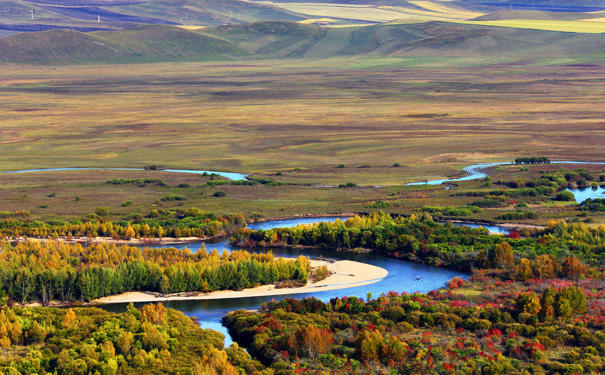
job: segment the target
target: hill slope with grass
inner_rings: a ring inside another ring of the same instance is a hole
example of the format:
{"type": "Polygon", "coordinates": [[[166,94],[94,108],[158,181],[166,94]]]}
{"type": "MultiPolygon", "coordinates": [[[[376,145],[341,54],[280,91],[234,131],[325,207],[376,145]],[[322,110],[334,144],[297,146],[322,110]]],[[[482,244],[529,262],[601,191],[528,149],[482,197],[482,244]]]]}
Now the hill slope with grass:
{"type": "Polygon", "coordinates": [[[0,39],[0,61],[28,63],[120,63],[133,62],[226,60],[247,54],[232,43],[212,37],[169,26],[142,26],[131,29],[85,33],[69,30],[53,30],[31,33],[23,33],[5,37],[0,39]]]}
{"type": "Polygon", "coordinates": [[[100,31],[86,34],[73,31],[60,30],[18,34],[0,39],[0,61],[28,63],[79,63],[183,61],[198,61],[248,59],[302,58],[327,58],[343,56],[360,56],[431,57],[442,56],[494,59],[501,58],[526,61],[573,58],[586,55],[589,60],[602,58],[605,50],[605,34],[570,33],[485,25],[452,23],[435,21],[415,24],[395,23],[364,27],[326,28],[297,23],[276,21],[218,27],[192,31],[170,26],[145,26],[117,31],[100,31]]]}
{"type": "Polygon", "coordinates": [[[362,27],[336,28],[325,28],[281,22],[262,23],[209,29],[204,32],[233,42],[254,56],[323,58],[337,56],[355,56],[359,55],[382,56],[442,56],[481,57],[489,58],[512,56],[523,59],[537,56],[552,57],[561,57],[593,54],[603,50],[605,46],[605,37],[600,34],[569,33],[441,22],[434,21],[414,24],[396,23],[362,27]]]}

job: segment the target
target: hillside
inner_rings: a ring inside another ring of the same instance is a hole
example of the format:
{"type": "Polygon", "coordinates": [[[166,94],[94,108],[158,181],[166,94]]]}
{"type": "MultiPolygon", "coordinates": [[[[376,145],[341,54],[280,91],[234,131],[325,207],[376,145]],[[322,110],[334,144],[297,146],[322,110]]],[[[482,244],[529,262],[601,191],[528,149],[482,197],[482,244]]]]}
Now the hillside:
{"type": "Polygon", "coordinates": [[[190,31],[170,26],[144,26],[116,31],[99,31],[86,34],[74,31],[58,30],[12,35],[0,39],[0,61],[38,63],[133,62],[180,61],[200,61],[234,59],[327,58],[339,56],[368,56],[429,57],[444,56],[478,58],[503,58],[532,61],[538,56],[542,59],[588,56],[599,58],[605,50],[605,39],[602,34],[568,33],[517,28],[441,22],[390,24],[363,27],[325,28],[297,23],[277,21],[228,26],[190,31]]]}
{"type": "Polygon", "coordinates": [[[9,25],[35,25],[38,31],[46,30],[54,26],[62,26],[67,28],[84,27],[93,27],[109,29],[132,27],[132,24],[177,24],[199,26],[215,26],[227,23],[242,23],[266,20],[280,20],[295,21],[304,19],[304,17],[289,11],[264,4],[260,4],[239,0],[181,0],[177,1],[167,0],[134,1],[124,0],[117,1],[105,0],[31,0],[15,1],[9,0],[0,4],[0,30],[9,25]]]}
{"type": "Polygon", "coordinates": [[[402,19],[417,20],[468,20],[486,14],[481,10],[485,7],[465,3],[445,2],[438,0],[333,0],[314,2],[227,0],[150,0],[142,1],[122,0],[118,1],[102,0],[24,0],[20,1],[8,0],[0,5],[0,29],[12,30],[16,27],[28,27],[28,31],[41,31],[58,27],[88,31],[81,28],[114,29],[127,28],[137,24],[168,24],[195,27],[215,26],[277,20],[284,21],[320,22],[335,25],[351,25],[372,24],[402,19]]]}
{"type": "Polygon", "coordinates": [[[178,28],[163,26],[142,26],[136,28],[117,31],[105,31],[86,33],[68,30],[54,30],[31,33],[23,33],[5,37],[0,39],[0,61],[53,64],[94,62],[99,63],[147,62],[162,61],[198,61],[231,59],[235,56],[246,54],[231,43],[178,28]]]}
{"type": "Polygon", "coordinates": [[[413,24],[391,24],[361,27],[339,28],[322,28],[285,23],[262,23],[240,26],[221,27],[206,30],[205,33],[229,40],[253,55],[268,55],[274,57],[306,57],[321,58],[337,56],[369,55],[374,56],[439,56],[439,55],[489,58],[506,56],[520,58],[532,58],[537,55],[547,57],[590,54],[605,48],[605,38],[601,35],[576,34],[497,27],[458,24],[433,21],[413,24]]]}

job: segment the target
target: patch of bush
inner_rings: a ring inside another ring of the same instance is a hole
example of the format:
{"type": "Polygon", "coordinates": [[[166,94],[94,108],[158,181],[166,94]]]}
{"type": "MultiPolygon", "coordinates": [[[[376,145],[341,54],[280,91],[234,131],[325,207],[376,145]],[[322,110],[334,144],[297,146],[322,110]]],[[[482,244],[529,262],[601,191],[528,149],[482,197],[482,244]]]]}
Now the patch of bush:
{"type": "Polygon", "coordinates": [[[537,216],[534,212],[530,211],[517,211],[499,215],[496,219],[505,220],[518,220],[533,219],[537,217],[537,216]]]}
{"type": "Polygon", "coordinates": [[[558,201],[574,201],[575,199],[575,197],[573,193],[569,191],[562,191],[558,193],[554,199],[558,201]]]}
{"type": "Polygon", "coordinates": [[[167,202],[168,201],[183,201],[187,199],[184,196],[175,194],[171,194],[162,198],[161,201],[167,202]]]}
{"type": "Polygon", "coordinates": [[[217,180],[211,180],[206,183],[207,186],[215,186],[224,185],[228,183],[227,181],[219,179],[215,179],[217,180]]]}
{"type": "Polygon", "coordinates": [[[101,217],[105,217],[109,215],[109,208],[105,207],[97,207],[95,211],[95,214],[101,217]]]}
{"type": "Polygon", "coordinates": [[[390,204],[381,200],[380,200],[366,206],[368,208],[382,209],[390,207],[390,204]]]}

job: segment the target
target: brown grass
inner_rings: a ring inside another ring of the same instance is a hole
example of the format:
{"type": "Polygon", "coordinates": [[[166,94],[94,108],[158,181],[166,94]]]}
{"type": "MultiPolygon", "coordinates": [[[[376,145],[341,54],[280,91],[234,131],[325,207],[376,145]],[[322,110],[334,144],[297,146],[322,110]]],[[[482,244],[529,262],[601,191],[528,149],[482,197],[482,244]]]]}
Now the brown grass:
{"type": "MultiPolygon", "coordinates": [[[[0,170],[79,166],[118,167],[158,164],[174,168],[219,170],[249,173],[287,183],[336,185],[350,181],[362,185],[393,186],[383,188],[331,189],[315,187],[226,186],[227,199],[210,198],[211,188],[185,190],[189,204],[223,212],[261,212],[275,216],[286,213],[361,211],[378,199],[389,200],[393,212],[409,212],[427,204],[451,204],[452,199],[443,188],[413,189],[399,186],[406,182],[461,175],[461,167],[478,162],[508,161],[520,156],[546,156],[553,159],[604,160],[603,99],[605,72],[600,66],[555,66],[546,68],[515,64],[433,67],[445,63],[437,60],[413,67],[347,68],[346,60],[330,60],[328,70],[325,62],[301,60],[297,66],[263,61],[233,66],[196,63],[51,68],[4,65],[0,101],[0,170]],[[334,168],[342,162],[347,168],[334,168]]],[[[107,205],[116,213],[144,211],[153,206],[177,204],[154,203],[166,193],[160,188],[114,187],[102,183],[111,176],[136,177],[145,173],[65,173],[30,175],[0,175],[0,196],[3,210],[29,209],[42,216],[92,212],[96,206],[107,205]],[[136,202],[129,208],[118,208],[126,199],[136,202]],[[57,198],[45,197],[57,189],[57,198]],[[83,200],[74,204],[76,194],[83,200]]],[[[174,186],[181,182],[198,182],[199,176],[162,176],[174,186]]],[[[545,214],[558,217],[569,215],[569,208],[544,207],[545,214]]],[[[472,198],[456,198],[455,204],[471,203],[472,198]]],[[[488,210],[481,214],[492,219],[497,214],[488,210]]],[[[467,186],[478,189],[480,182],[468,182],[467,186]]]]}

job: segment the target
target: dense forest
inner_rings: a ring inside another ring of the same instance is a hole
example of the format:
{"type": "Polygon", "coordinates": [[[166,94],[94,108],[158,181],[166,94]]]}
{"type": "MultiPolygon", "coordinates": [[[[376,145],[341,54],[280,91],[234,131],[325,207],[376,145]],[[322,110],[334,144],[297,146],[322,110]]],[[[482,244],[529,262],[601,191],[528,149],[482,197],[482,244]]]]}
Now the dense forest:
{"type": "Polygon", "coordinates": [[[393,291],[374,299],[369,294],[365,301],[356,297],[334,298],[328,304],[315,299],[296,300],[288,299],[264,305],[260,312],[236,311],[223,318],[233,337],[256,357],[280,374],[547,374],[588,374],[603,371],[605,350],[603,293],[601,280],[587,279],[581,281],[537,280],[502,282],[496,277],[478,272],[467,282],[454,278],[446,290],[434,291],[427,294],[399,294],[393,291]]]}
{"type": "Polygon", "coordinates": [[[170,309],[158,304],[136,309],[131,305],[124,314],[110,313],[98,308],[75,308],[71,309],[43,308],[9,308],[4,305],[0,311],[0,373],[10,375],[35,374],[83,375],[87,374],[110,375],[123,374],[240,375],[245,368],[248,374],[270,374],[274,371],[262,371],[263,366],[236,345],[230,348],[223,349],[223,336],[215,331],[201,329],[197,323],[180,312],[170,309]]]}
{"type": "Polygon", "coordinates": [[[443,224],[435,222],[429,214],[408,217],[395,217],[381,212],[367,216],[356,216],[343,221],[338,220],[332,224],[324,222],[314,225],[302,225],[292,228],[280,228],[264,231],[253,231],[245,228],[239,229],[232,238],[233,243],[248,246],[297,246],[324,247],[348,251],[370,251],[401,259],[470,271],[475,268],[498,267],[513,270],[531,263],[530,269],[526,272],[526,278],[539,277],[547,267],[549,276],[572,276],[579,272],[577,267],[565,267],[566,264],[578,264],[582,262],[595,265],[600,264],[605,258],[604,252],[605,226],[588,227],[582,223],[550,222],[544,230],[528,229],[513,232],[508,236],[491,236],[484,228],[455,227],[450,223],[443,224]]]}
{"type": "Polygon", "coordinates": [[[253,355],[279,374],[530,374],[582,374],[597,373],[604,370],[605,340],[605,304],[603,300],[603,255],[605,247],[605,226],[589,227],[582,223],[551,222],[543,229],[513,231],[507,236],[488,235],[487,229],[462,227],[437,223],[426,213],[420,216],[394,217],[380,212],[369,216],[356,216],[347,220],[263,231],[238,230],[232,241],[250,246],[302,246],[330,248],[346,251],[371,251],[396,258],[467,270],[473,273],[469,280],[452,279],[446,289],[411,295],[394,291],[378,296],[336,298],[327,303],[315,299],[274,301],[263,306],[260,312],[236,311],[223,318],[233,337],[253,355]]]}
{"type": "Polygon", "coordinates": [[[131,291],[146,291],[164,293],[187,292],[208,292],[218,290],[235,290],[273,283],[282,280],[297,280],[305,284],[311,270],[309,259],[301,256],[296,259],[275,259],[272,253],[255,254],[244,251],[225,252],[221,255],[215,250],[209,253],[203,248],[194,253],[187,249],[161,249],[120,246],[106,243],[92,244],[87,247],[55,241],[28,241],[12,245],[6,242],[0,243],[0,290],[4,289],[10,299],[18,302],[39,301],[46,304],[53,300],[65,301],[88,301],[101,297],[131,291]]]}

